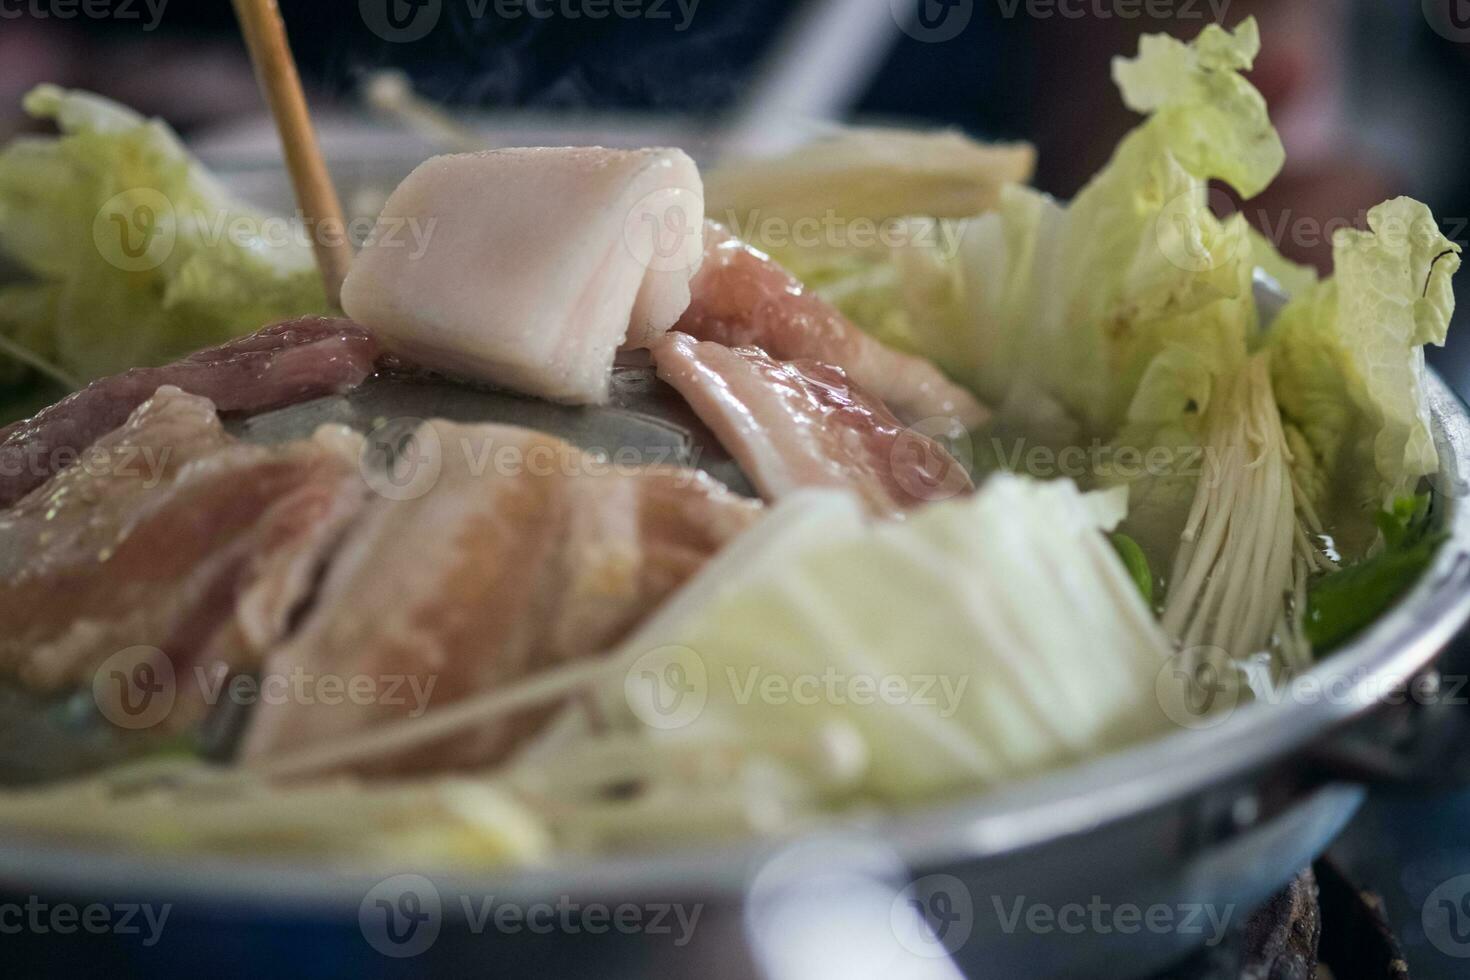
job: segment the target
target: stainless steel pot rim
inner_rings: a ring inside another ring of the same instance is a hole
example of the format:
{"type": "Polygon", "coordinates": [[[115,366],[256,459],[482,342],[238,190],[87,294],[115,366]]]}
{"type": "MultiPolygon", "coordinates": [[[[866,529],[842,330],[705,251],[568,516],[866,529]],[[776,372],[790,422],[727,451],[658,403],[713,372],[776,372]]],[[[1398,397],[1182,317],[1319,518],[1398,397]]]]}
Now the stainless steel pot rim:
{"type": "MultiPolygon", "coordinates": [[[[1438,497],[1449,538],[1422,580],[1373,626],[1307,674],[1333,697],[1244,704],[1216,727],[1181,731],[1115,753],[962,800],[867,820],[837,820],[829,828],[795,840],[762,838],[690,848],[593,858],[573,857],[545,867],[487,870],[479,873],[387,865],[346,868],[326,863],[108,852],[28,838],[12,838],[0,845],[0,884],[33,890],[136,897],[142,895],[260,908],[264,911],[355,908],[370,888],[392,874],[422,871],[444,892],[530,898],[549,895],[704,896],[712,900],[735,900],[752,875],[785,847],[836,837],[856,837],[918,868],[999,858],[1179,801],[1284,760],[1377,706],[1392,689],[1421,673],[1470,619],[1470,508],[1463,507],[1465,477],[1470,474],[1470,413],[1438,377],[1430,375],[1428,395],[1446,475],[1438,497]]],[[[344,833],[351,833],[350,815],[344,815],[344,833]]]]}

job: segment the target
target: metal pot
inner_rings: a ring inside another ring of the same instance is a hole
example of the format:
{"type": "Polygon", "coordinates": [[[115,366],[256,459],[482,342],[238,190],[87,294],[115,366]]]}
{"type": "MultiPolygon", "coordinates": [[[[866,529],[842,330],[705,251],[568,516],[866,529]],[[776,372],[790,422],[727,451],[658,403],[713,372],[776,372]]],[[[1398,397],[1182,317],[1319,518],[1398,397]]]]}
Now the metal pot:
{"type": "MultiPolygon", "coordinates": [[[[143,903],[171,907],[163,940],[153,945],[121,942],[93,952],[125,972],[218,971],[224,951],[229,972],[336,973],[353,976],[482,972],[627,976],[916,977],[957,975],[948,955],[972,977],[1143,977],[1215,938],[1324,850],[1355,812],[1368,788],[1459,783],[1470,775],[1462,745],[1469,728],[1458,681],[1470,651],[1454,644],[1470,616],[1470,413],[1441,380],[1430,378],[1429,399],[1444,470],[1436,482],[1436,520],[1450,537],[1421,581],[1376,624],[1309,672],[1297,694],[1277,702],[1245,702],[1206,723],[1091,762],[968,799],[849,822],[793,840],[760,840],[484,873],[425,872],[410,866],[366,872],[293,859],[169,858],[108,853],[28,839],[0,840],[0,901],[143,903]],[[1436,690],[1434,678],[1457,677],[1436,690]]],[[[352,814],[343,813],[343,834],[352,834],[352,814]]]]}
{"type": "Polygon", "coordinates": [[[1450,537],[1426,575],[1400,603],[1348,646],[1316,666],[1297,695],[1277,703],[1253,702],[1220,713],[1210,727],[1188,730],[1092,762],[962,801],[853,823],[806,837],[584,861],[507,872],[390,875],[316,866],[307,861],[140,857],[16,839],[0,842],[0,885],[13,896],[171,904],[172,933],[145,953],[151,966],[192,966],[202,950],[237,949],[242,934],[265,937],[246,954],[308,939],[360,974],[492,964],[498,972],[554,968],[607,976],[761,972],[774,977],[955,975],[942,953],[951,952],[973,975],[1008,977],[1145,976],[1214,937],[1322,852],[1356,810],[1368,785],[1419,785],[1462,780],[1470,769],[1459,751],[1468,718],[1456,681],[1436,691],[1427,679],[1464,669],[1454,642],[1470,615],[1470,516],[1461,493],[1470,470],[1470,413],[1436,378],[1429,397],[1446,473],[1438,482],[1437,518],[1450,537]],[[611,924],[619,905],[628,906],[622,926],[611,924]]]}

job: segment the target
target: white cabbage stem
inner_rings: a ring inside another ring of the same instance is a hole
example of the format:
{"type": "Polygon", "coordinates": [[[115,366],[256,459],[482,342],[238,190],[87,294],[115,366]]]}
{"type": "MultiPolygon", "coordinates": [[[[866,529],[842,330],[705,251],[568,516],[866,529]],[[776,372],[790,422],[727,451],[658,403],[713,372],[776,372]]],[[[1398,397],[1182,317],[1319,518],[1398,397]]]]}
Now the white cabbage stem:
{"type": "MultiPolygon", "coordinates": [[[[1211,404],[1206,447],[1207,471],[1201,476],[1172,575],[1173,584],[1162,617],[1167,632],[1184,646],[1216,646],[1237,659],[1265,649],[1286,612],[1287,599],[1308,571],[1320,567],[1305,531],[1298,522],[1299,495],[1295,491],[1286,441],[1270,380],[1268,353],[1255,355],[1238,374],[1220,383],[1221,395],[1211,404]]],[[[1308,524],[1321,528],[1308,507],[1308,524]]]]}

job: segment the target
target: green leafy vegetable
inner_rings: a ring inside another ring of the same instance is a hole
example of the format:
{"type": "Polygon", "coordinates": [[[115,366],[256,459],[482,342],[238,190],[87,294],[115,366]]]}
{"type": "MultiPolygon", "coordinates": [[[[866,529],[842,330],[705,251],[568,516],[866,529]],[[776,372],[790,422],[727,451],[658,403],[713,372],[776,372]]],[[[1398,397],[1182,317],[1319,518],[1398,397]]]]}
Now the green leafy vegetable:
{"type": "Polygon", "coordinates": [[[164,124],[93,95],[41,85],[23,103],[34,118],[55,120],[60,136],[16,139],[0,153],[0,250],[26,282],[0,288],[0,400],[16,396],[26,374],[37,371],[72,385],[137,365],[158,363],[241,334],[284,316],[326,311],[305,232],[232,199],[164,124]]]}
{"type": "MultiPolygon", "coordinates": [[[[1192,514],[1201,526],[1242,528],[1196,586],[1218,579],[1275,596],[1286,591],[1282,571],[1300,588],[1321,563],[1312,536],[1330,531],[1341,554],[1352,560],[1367,554],[1378,533],[1370,517],[1438,467],[1424,395],[1423,344],[1442,342],[1453,305],[1450,280],[1460,262],[1458,247],[1441,236],[1427,208],[1404,198],[1371,211],[1368,231],[1342,231],[1335,238],[1336,275],[1323,283],[1312,270],[1289,261],[1238,215],[1222,220],[1209,207],[1209,182],[1222,180],[1246,198],[1264,189],[1283,165],[1283,151],[1261,95],[1245,78],[1260,48],[1256,24],[1247,19],[1232,32],[1212,25],[1190,43],[1157,34],[1142,38],[1136,58],[1115,60],[1112,74],[1127,106],[1149,117],[1124,139],[1105,168],[1066,205],[1015,184],[1003,186],[988,212],[951,220],[916,194],[914,214],[897,222],[888,248],[777,248],[777,257],[867,330],[894,346],[928,356],[998,410],[989,437],[1001,459],[1009,448],[1100,438],[1108,449],[1083,485],[1129,485],[1131,510],[1121,529],[1153,567],[1181,572],[1175,560],[1192,514]],[[1265,338],[1250,279],[1259,267],[1293,297],[1265,338]],[[1257,397],[1223,406],[1225,390],[1264,345],[1272,376],[1257,397]],[[1268,500],[1202,495],[1201,489],[1259,479],[1261,465],[1276,473],[1268,500]],[[1277,574],[1266,582],[1243,545],[1270,539],[1277,574]],[[1293,535],[1295,556],[1287,568],[1280,561],[1286,534],[1293,535]]],[[[1410,562],[1425,549],[1389,548],[1363,579],[1410,562]]],[[[1272,597],[1244,642],[1271,628],[1272,597]]],[[[890,195],[883,214],[897,213],[890,195]]]]}
{"type": "Polygon", "coordinates": [[[1115,61],[1114,75],[1127,105],[1150,116],[1119,145],[1111,162],[1067,205],[1017,184],[1004,186],[992,211],[955,222],[922,214],[897,224],[896,245],[885,252],[784,249],[776,255],[856,321],[888,342],[924,353],[986,400],[999,406],[1016,385],[1025,384],[1055,399],[1091,434],[1109,437],[1126,418],[1146,376],[1163,387],[1144,392],[1139,411],[1157,416],[1162,389],[1168,389],[1175,411],[1208,398],[1208,381],[1241,365],[1257,323],[1251,289],[1251,237],[1241,215],[1220,221],[1209,207],[1209,181],[1224,180],[1245,196],[1256,194],[1279,172],[1284,155],[1262,98],[1243,76],[1260,48],[1255,22],[1247,19],[1234,33],[1210,25],[1192,45],[1162,36],[1144,37],[1137,59],[1115,61]],[[1170,379],[1152,365],[1163,355],[1170,365],[1189,360],[1205,369],[1170,379]]]}
{"type": "Polygon", "coordinates": [[[1153,577],[1148,559],[1137,542],[1126,534],[1119,532],[1111,536],[1113,545],[1129,574],[1137,586],[1146,603],[1153,606],[1153,577]]]}
{"type": "Polygon", "coordinates": [[[1390,509],[1379,512],[1375,517],[1375,521],[1389,550],[1400,549],[1410,547],[1422,540],[1428,533],[1432,498],[1429,493],[1397,498],[1390,509]]]}
{"type": "Polygon", "coordinates": [[[1310,589],[1304,628],[1317,656],[1325,653],[1349,639],[1373,621],[1416,581],[1430,562],[1446,535],[1430,531],[1431,497],[1427,494],[1397,498],[1389,510],[1380,511],[1375,520],[1385,543],[1382,551],[1356,564],[1324,576],[1310,589]]]}
{"type": "Polygon", "coordinates": [[[1341,527],[1349,553],[1362,553],[1373,537],[1369,517],[1398,497],[1411,493],[1419,480],[1440,468],[1425,397],[1426,373],[1423,345],[1443,344],[1453,309],[1452,277],[1460,264],[1460,247],[1444,237],[1426,205],[1399,197],[1369,211],[1367,231],[1348,229],[1334,235],[1334,276],[1297,295],[1281,314],[1272,330],[1274,386],[1283,415],[1296,433],[1292,438],[1299,485],[1327,523],[1341,527]]]}

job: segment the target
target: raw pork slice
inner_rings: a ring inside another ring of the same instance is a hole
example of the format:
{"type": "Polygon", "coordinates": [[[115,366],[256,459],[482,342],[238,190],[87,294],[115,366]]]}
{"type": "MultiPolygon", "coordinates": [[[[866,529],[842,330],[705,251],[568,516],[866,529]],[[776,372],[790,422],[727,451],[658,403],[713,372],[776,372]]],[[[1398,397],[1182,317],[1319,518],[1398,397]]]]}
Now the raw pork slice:
{"type": "Polygon", "coordinates": [[[697,168],[683,152],[671,149],[624,151],[592,147],[511,149],[436,157],[419,166],[390,196],[370,241],[355,260],[342,292],[344,310],[376,333],[385,345],[423,366],[562,402],[602,404],[608,400],[610,370],[619,347],[645,347],[669,328],[689,303],[689,280],[702,258],[703,191],[697,168]]]}
{"type": "Polygon", "coordinates": [[[755,347],[732,348],[673,332],[653,350],[659,376],[680,392],[767,500],[776,500],[802,487],[841,487],[856,491],[874,514],[893,517],[918,504],[947,498],[973,489],[967,472],[947,451],[929,436],[903,426],[881,403],[852,382],[840,368],[810,360],[779,362],[755,347]]]}
{"type": "MultiPolygon", "coordinates": [[[[729,540],[757,520],[761,505],[737,497],[699,471],[659,467],[619,469],[550,436],[517,427],[433,422],[420,426],[408,454],[422,477],[402,484],[425,492],[375,501],[335,558],[312,611],[288,643],[268,659],[264,683],[273,677],[334,676],[366,693],[342,704],[266,703],[252,721],[242,753],[246,762],[266,760],[505,685],[552,665],[601,653],[626,634],[729,540]]],[[[433,747],[376,762],[371,771],[408,772],[494,763],[548,715],[537,711],[433,747]]]]}
{"type": "Polygon", "coordinates": [[[782,361],[809,359],[841,367],[856,384],[879,399],[902,421],[911,425],[929,419],[952,418],[969,431],[979,427],[990,414],[968,391],[946,378],[936,366],[922,358],[895,351],[866,334],[763,253],[736,238],[716,222],[706,222],[704,263],[691,283],[692,301],[673,329],[702,340],[713,341],[729,347],[753,346],[782,361]]]}
{"type": "Polygon", "coordinates": [[[368,495],[359,467],[362,438],[338,427],[324,427],[312,439],[272,448],[241,444],[223,432],[211,401],[164,386],[115,430],[93,444],[74,464],[0,515],[0,669],[43,693],[92,683],[96,670],[115,654],[137,647],[153,647],[168,661],[178,702],[163,722],[176,729],[197,718],[221,669],[251,664],[286,632],[291,618],[310,591],[323,560],[368,495]]]}
{"type": "Polygon", "coordinates": [[[99,380],[23,422],[0,429],[0,506],[9,505],[44,482],[102,435],[118,427],[162,385],[170,385],[211,400],[220,412],[254,413],[350,389],[372,372],[379,348],[363,328],[347,320],[310,316],[269,326],[256,333],[158,368],[139,368],[99,380]]]}

